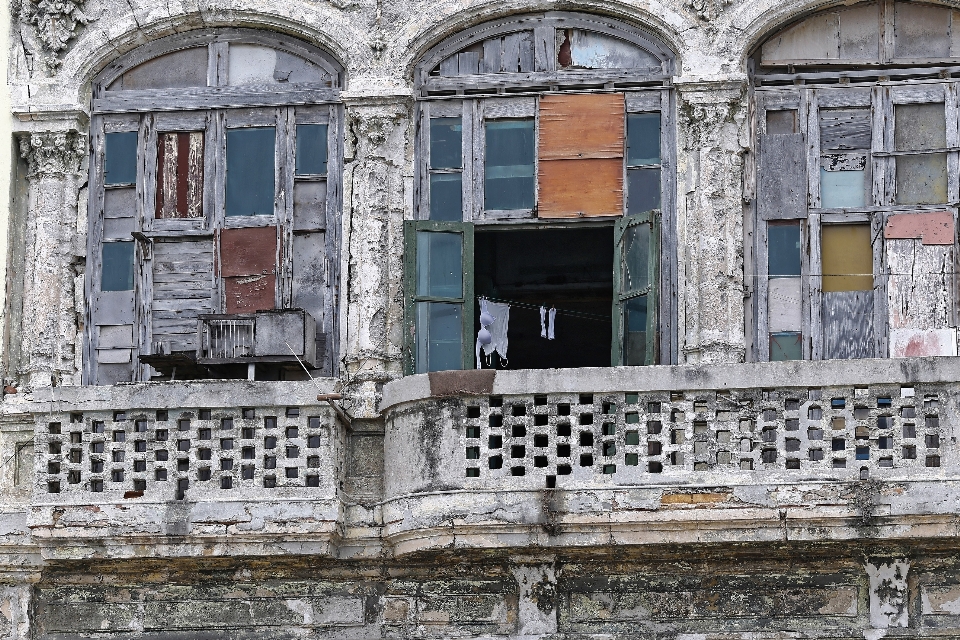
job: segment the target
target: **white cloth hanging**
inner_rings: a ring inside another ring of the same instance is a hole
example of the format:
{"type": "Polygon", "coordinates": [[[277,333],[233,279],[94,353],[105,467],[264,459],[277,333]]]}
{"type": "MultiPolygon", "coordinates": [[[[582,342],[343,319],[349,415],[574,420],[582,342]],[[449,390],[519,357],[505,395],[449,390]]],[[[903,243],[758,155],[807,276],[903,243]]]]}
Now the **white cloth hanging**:
{"type": "Polygon", "coordinates": [[[546,315],[547,311],[545,307],[541,305],[540,310],[541,332],[541,338],[547,339],[546,315]]]}
{"type": "Polygon", "coordinates": [[[505,363],[507,361],[509,316],[510,308],[508,304],[493,303],[485,299],[480,299],[481,311],[481,328],[478,334],[476,346],[477,369],[482,368],[481,351],[488,357],[496,352],[505,363]],[[493,319],[490,325],[483,325],[484,314],[493,319]],[[486,331],[486,336],[481,335],[486,331]],[[489,341],[485,340],[489,336],[489,341]]]}
{"type": "Polygon", "coordinates": [[[554,341],[555,337],[554,329],[555,331],[555,319],[557,311],[553,306],[549,311],[549,320],[547,332],[547,338],[554,341]]]}

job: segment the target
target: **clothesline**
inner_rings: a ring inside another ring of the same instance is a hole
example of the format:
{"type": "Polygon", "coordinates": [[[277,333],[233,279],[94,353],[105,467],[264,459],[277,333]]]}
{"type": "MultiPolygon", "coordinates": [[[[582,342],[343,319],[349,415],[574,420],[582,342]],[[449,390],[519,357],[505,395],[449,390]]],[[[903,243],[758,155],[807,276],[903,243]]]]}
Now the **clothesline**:
{"type": "Polygon", "coordinates": [[[543,307],[556,309],[556,313],[576,317],[609,323],[611,320],[611,316],[603,316],[591,313],[557,308],[547,304],[542,305],[522,302],[507,299],[495,298],[487,296],[479,296],[478,299],[485,299],[497,303],[507,304],[512,307],[516,307],[537,310],[543,307]]]}

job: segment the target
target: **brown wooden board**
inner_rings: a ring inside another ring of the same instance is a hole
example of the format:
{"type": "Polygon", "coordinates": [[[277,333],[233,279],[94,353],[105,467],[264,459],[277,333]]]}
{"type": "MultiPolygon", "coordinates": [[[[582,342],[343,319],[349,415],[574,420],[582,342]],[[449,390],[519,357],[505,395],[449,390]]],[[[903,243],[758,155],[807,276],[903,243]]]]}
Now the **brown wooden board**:
{"type": "Polygon", "coordinates": [[[540,160],[587,158],[622,158],[624,153],[625,115],[624,94],[605,94],[546,95],[540,99],[538,156],[540,160]]]}
{"type": "Polygon", "coordinates": [[[260,310],[275,309],[276,276],[272,274],[264,275],[224,277],[225,313],[230,314],[254,312],[260,310]]]}
{"type": "Polygon", "coordinates": [[[595,159],[541,160],[539,167],[539,193],[538,216],[544,218],[580,217],[623,215],[623,159],[595,159]]]}
{"type": "Polygon", "coordinates": [[[220,277],[247,276],[269,274],[276,274],[277,227],[269,227],[260,227],[225,229],[220,232],[220,277]]]}
{"type": "Polygon", "coordinates": [[[158,134],[157,153],[156,217],[161,219],[178,218],[199,218],[203,216],[204,144],[204,132],[174,132],[158,134]]]}

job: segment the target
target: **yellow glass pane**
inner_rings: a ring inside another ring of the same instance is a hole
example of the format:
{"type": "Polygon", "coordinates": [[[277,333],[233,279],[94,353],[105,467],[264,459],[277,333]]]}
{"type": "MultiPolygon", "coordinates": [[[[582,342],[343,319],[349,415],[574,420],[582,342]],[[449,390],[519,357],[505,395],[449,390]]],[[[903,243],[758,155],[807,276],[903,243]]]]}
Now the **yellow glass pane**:
{"type": "Polygon", "coordinates": [[[823,225],[821,233],[822,289],[826,292],[855,291],[873,290],[873,261],[869,224],[838,224],[836,225],[823,225]]]}

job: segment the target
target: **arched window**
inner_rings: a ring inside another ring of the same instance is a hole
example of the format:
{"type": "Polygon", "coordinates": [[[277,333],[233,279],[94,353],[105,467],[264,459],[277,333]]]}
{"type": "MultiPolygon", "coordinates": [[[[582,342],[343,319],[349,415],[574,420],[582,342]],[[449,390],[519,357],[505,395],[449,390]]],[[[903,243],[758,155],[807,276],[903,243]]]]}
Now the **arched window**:
{"type": "Polygon", "coordinates": [[[673,95],[667,87],[675,57],[658,37],[614,20],[584,14],[545,13],[487,23],[451,37],[426,54],[416,70],[418,109],[416,220],[407,224],[407,371],[416,372],[479,367],[541,368],[651,364],[675,360],[674,300],[671,285],[675,281],[673,95]],[[475,344],[482,300],[496,320],[494,343],[482,352],[475,344]],[[509,328],[509,350],[503,345],[509,328]]]}
{"type": "Polygon", "coordinates": [[[86,384],[109,384],[133,380],[218,377],[281,379],[304,375],[302,365],[331,376],[335,367],[342,112],[339,101],[343,70],[330,56],[293,38],[245,30],[199,32],[169,37],[141,47],[108,66],[94,83],[86,290],[87,300],[84,372],[86,384]]]}
{"type": "Polygon", "coordinates": [[[752,57],[758,155],[756,189],[756,356],[761,360],[853,358],[922,355],[956,355],[956,216],[959,193],[958,85],[950,79],[960,61],[960,11],[926,4],[888,0],[839,7],[807,17],[765,40],[752,57]]]}

